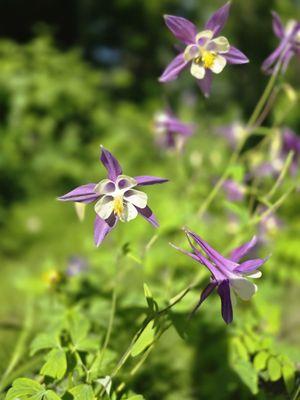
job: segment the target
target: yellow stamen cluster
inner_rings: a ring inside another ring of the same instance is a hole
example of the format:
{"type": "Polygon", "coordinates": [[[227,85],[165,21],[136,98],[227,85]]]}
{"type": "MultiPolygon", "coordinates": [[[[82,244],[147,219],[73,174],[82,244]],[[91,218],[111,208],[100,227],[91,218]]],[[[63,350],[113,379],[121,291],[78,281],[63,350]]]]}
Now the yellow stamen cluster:
{"type": "Polygon", "coordinates": [[[204,51],[202,54],[201,61],[203,62],[203,66],[206,68],[211,68],[215,60],[216,56],[216,54],[209,51],[204,51]]]}
{"type": "Polygon", "coordinates": [[[121,197],[116,197],[114,200],[114,212],[118,217],[122,217],[121,216],[123,212],[124,207],[123,205],[123,201],[121,197]]]}

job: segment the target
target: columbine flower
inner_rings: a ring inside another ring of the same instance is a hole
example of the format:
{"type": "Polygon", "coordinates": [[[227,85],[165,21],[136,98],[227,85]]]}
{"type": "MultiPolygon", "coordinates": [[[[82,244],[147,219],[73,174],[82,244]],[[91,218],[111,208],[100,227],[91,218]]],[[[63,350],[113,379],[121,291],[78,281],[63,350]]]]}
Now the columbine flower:
{"type": "Polygon", "coordinates": [[[225,126],[221,126],[217,129],[217,133],[224,137],[228,142],[231,147],[234,148],[242,141],[243,141],[248,133],[247,130],[244,125],[243,125],[239,122],[235,122],[233,123],[225,126]]]}
{"type": "Polygon", "coordinates": [[[280,40],[278,47],[274,51],[262,64],[262,68],[266,73],[271,74],[274,70],[275,65],[277,61],[281,59],[282,65],[282,71],[285,72],[291,59],[295,55],[300,55],[300,22],[293,20],[289,20],[284,27],[279,16],[276,12],[272,12],[273,20],[273,29],[274,33],[280,40]]]}
{"type": "Polygon", "coordinates": [[[221,73],[227,63],[232,64],[243,64],[249,62],[248,58],[240,51],[234,47],[230,45],[226,37],[222,36],[218,36],[222,29],[228,17],[230,5],[229,1],[211,16],[204,28],[204,30],[199,32],[194,24],[185,18],[168,15],[165,16],[165,21],[167,26],[176,38],[183,42],[186,46],[185,50],[176,56],[167,67],[159,79],[160,83],[175,80],[180,72],[190,63],[190,73],[196,78],[200,88],[207,98],[210,92],[211,82],[213,73],[217,74],[221,73]]]}
{"type": "Polygon", "coordinates": [[[229,201],[237,202],[243,200],[245,195],[246,189],[246,187],[242,184],[235,181],[231,179],[227,179],[223,184],[223,188],[226,194],[229,201]]]}
{"type": "Polygon", "coordinates": [[[229,258],[225,258],[201,238],[190,230],[185,230],[188,239],[192,249],[192,252],[185,251],[173,245],[172,246],[178,250],[189,256],[203,265],[208,268],[211,274],[211,281],[202,292],[199,302],[195,309],[199,308],[202,303],[213,291],[216,287],[221,300],[221,310],[223,319],[227,323],[232,322],[233,316],[232,304],[234,301],[234,292],[243,300],[250,300],[257,290],[257,286],[251,282],[248,278],[259,278],[262,274],[257,269],[265,263],[266,259],[253,259],[246,261],[238,262],[246,256],[256,243],[256,236],[250,241],[232,251],[229,258]]]}
{"type": "Polygon", "coordinates": [[[108,233],[115,227],[118,221],[126,222],[136,218],[138,213],[154,226],[157,227],[158,223],[152,211],[147,204],[148,198],[145,193],[135,189],[138,186],[151,185],[166,182],[167,179],[151,176],[142,176],[130,177],[122,174],[122,170],[118,161],[114,158],[112,154],[101,146],[102,148],[100,160],[108,172],[107,179],[101,180],[98,184],[92,183],[80,186],[68,193],[60,197],[59,200],[86,203],[96,202],[95,207],[96,216],[94,230],[94,236],[95,244],[99,246],[108,233]]]}
{"type": "Polygon", "coordinates": [[[177,147],[180,149],[184,144],[187,138],[193,134],[195,129],[194,125],[184,123],[180,120],[168,109],[164,112],[157,113],[154,117],[154,129],[158,146],[171,149],[177,147]]]}
{"type": "Polygon", "coordinates": [[[67,267],[66,274],[69,276],[74,276],[78,275],[83,272],[87,270],[88,266],[87,260],[81,257],[76,256],[72,256],[69,260],[67,267]]]}

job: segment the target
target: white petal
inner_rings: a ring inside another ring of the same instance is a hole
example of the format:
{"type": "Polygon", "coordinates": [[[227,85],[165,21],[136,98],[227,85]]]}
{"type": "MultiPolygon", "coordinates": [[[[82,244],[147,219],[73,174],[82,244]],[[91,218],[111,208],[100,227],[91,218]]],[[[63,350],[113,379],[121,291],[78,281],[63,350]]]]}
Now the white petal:
{"type": "Polygon", "coordinates": [[[101,194],[109,194],[114,192],[116,188],[114,182],[108,179],[104,179],[97,184],[94,189],[95,192],[101,194]]]}
{"type": "Polygon", "coordinates": [[[147,200],[148,200],[147,194],[141,191],[131,189],[124,193],[124,198],[130,203],[140,208],[145,208],[147,204],[147,200]]]}
{"type": "Polygon", "coordinates": [[[190,71],[193,76],[198,79],[203,79],[205,75],[205,68],[201,65],[194,62],[191,64],[191,68],[190,71]]]}
{"type": "Polygon", "coordinates": [[[195,39],[196,43],[200,40],[198,39],[204,38],[211,39],[213,36],[213,31],[209,30],[206,30],[202,31],[197,34],[195,39]]]}
{"type": "Polygon", "coordinates": [[[245,278],[241,277],[237,277],[237,278],[230,279],[230,284],[235,291],[238,296],[243,300],[248,300],[254,295],[257,290],[257,286],[250,281],[245,278]]]}
{"type": "Polygon", "coordinates": [[[194,44],[192,44],[187,46],[184,52],[184,58],[186,61],[190,61],[196,57],[198,57],[200,54],[200,50],[198,46],[194,44]]]}
{"type": "Polygon", "coordinates": [[[120,215],[120,220],[123,222],[127,222],[137,217],[138,213],[137,209],[134,206],[134,205],[128,202],[127,201],[124,205],[124,207],[121,217],[120,215]]]}
{"type": "Polygon", "coordinates": [[[111,214],[113,212],[114,204],[114,199],[112,196],[106,195],[105,195],[96,203],[94,208],[99,217],[103,219],[107,219],[111,214]]]}
{"type": "Polygon", "coordinates": [[[232,290],[230,290],[230,297],[232,305],[232,307],[235,307],[237,303],[237,299],[234,291],[232,290]]]}
{"type": "Polygon", "coordinates": [[[226,37],[222,36],[212,39],[209,45],[212,44],[213,46],[212,50],[213,50],[219,53],[225,53],[229,51],[230,45],[226,37]]]}
{"type": "Polygon", "coordinates": [[[217,55],[214,61],[212,66],[210,68],[212,71],[213,72],[217,74],[221,73],[226,65],[226,60],[223,56],[219,55],[217,55]]]}
{"type": "Polygon", "coordinates": [[[252,278],[256,279],[261,277],[262,276],[262,272],[260,271],[257,271],[247,274],[247,278],[252,278]]]}
{"type": "Polygon", "coordinates": [[[129,189],[137,185],[137,181],[133,178],[129,176],[124,175],[120,175],[117,177],[116,184],[117,188],[122,191],[125,190],[129,189]]]}

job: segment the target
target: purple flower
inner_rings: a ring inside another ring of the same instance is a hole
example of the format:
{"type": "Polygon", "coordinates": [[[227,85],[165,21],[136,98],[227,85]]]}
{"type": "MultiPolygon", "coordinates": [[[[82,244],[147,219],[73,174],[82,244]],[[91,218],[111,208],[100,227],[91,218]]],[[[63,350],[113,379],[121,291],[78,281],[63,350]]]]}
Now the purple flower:
{"type": "Polygon", "coordinates": [[[297,171],[298,166],[300,158],[300,139],[299,135],[298,135],[289,128],[285,127],[282,133],[282,144],[281,155],[283,159],[286,159],[287,155],[292,151],[294,153],[292,162],[291,167],[291,172],[293,176],[297,171]]]}
{"type": "MultiPolygon", "coordinates": [[[[258,226],[258,245],[263,245],[269,242],[271,237],[274,237],[278,232],[283,225],[282,221],[279,219],[275,213],[269,213],[268,215],[263,218],[260,222],[258,226]]],[[[268,209],[265,207],[260,207],[259,212],[260,215],[264,213],[268,209]]]]}
{"type": "Polygon", "coordinates": [[[277,47],[263,63],[262,66],[263,71],[271,75],[275,66],[280,59],[282,63],[282,71],[285,72],[291,59],[295,55],[300,55],[300,22],[293,20],[289,20],[285,27],[282,22],[279,16],[276,12],[272,12],[273,20],[273,29],[274,33],[280,40],[278,47],[277,47]]]}
{"type": "Polygon", "coordinates": [[[130,177],[122,174],[122,170],[118,161],[114,158],[112,154],[101,146],[101,155],[100,159],[107,171],[107,179],[101,180],[98,184],[94,183],[86,184],[78,187],[66,194],[58,198],[59,200],[86,203],[96,202],[95,207],[96,216],[94,230],[94,236],[95,244],[99,246],[108,233],[115,227],[118,221],[126,222],[136,218],[139,214],[155,227],[158,227],[158,223],[152,211],[147,204],[148,198],[145,193],[135,189],[136,186],[140,186],[164,183],[167,179],[151,176],[142,176],[130,177]]]}
{"type": "Polygon", "coordinates": [[[226,37],[222,36],[218,36],[227,20],[229,13],[230,1],[213,14],[206,24],[203,30],[199,32],[194,24],[185,18],[169,15],[165,15],[165,21],[167,26],[175,37],[186,45],[185,50],[177,55],[166,68],[162,75],[160,76],[159,81],[164,83],[176,79],[181,71],[189,65],[191,74],[196,78],[200,88],[205,96],[209,97],[213,72],[217,74],[221,73],[227,63],[232,64],[243,64],[249,62],[248,58],[240,51],[234,47],[230,45],[226,37]]]}
{"type": "Polygon", "coordinates": [[[229,143],[232,148],[234,148],[244,139],[247,134],[247,130],[246,129],[242,124],[238,122],[235,122],[229,125],[221,126],[218,128],[217,133],[224,137],[229,143]]]}
{"type": "Polygon", "coordinates": [[[74,256],[70,257],[67,267],[66,274],[69,276],[74,276],[78,275],[83,272],[87,270],[88,266],[86,259],[77,256],[74,256]]]}
{"type": "Polygon", "coordinates": [[[185,251],[173,245],[172,246],[183,253],[189,256],[207,268],[211,274],[211,281],[204,289],[201,294],[200,299],[195,309],[199,308],[202,303],[213,291],[216,287],[221,300],[221,310],[223,319],[227,323],[232,322],[233,316],[233,312],[232,305],[235,293],[243,300],[250,300],[257,290],[257,286],[247,279],[250,278],[259,278],[262,274],[257,269],[265,263],[266,259],[262,259],[258,258],[240,262],[249,252],[253,248],[256,243],[256,236],[250,241],[232,251],[229,258],[225,258],[200,237],[191,231],[186,229],[185,232],[192,249],[192,252],[185,251]]]}
{"type": "Polygon", "coordinates": [[[223,188],[226,194],[229,201],[238,202],[243,200],[244,198],[246,189],[244,185],[237,182],[231,179],[226,179],[223,185],[223,188]]]}
{"type": "Polygon", "coordinates": [[[187,124],[176,118],[172,111],[168,109],[164,112],[157,113],[154,118],[154,128],[158,146],[164,148],[169,148],[169,149],[177,147],[181,148],[184,144],[187,138],[191,136],[194,132],[195,126],[191,124],[187,124]]]}

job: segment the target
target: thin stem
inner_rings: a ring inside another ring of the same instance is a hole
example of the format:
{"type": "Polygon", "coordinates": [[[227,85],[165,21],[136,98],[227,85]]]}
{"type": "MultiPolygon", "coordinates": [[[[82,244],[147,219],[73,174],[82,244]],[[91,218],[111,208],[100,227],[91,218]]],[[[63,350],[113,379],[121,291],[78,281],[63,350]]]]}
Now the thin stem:
{"type": "Polygon", "coordinates": [[[27,305],[26,310],[26,314],[24,322],[24,327],[18,339],[13,353],[9,363],[6,370],[1,378],[0,387],[1,388],[3,387],[3,383],[13,370],[18,363],[20,359],[23,354],[26,342],[28,338],[33,322],[33,306],[32,299],[29,299],[27,305]]]}
{"type": "Polygon", "coordinates": [[[269,192],[265,197],[266,200],[270,200],[276,192],[278,188],[279,188],[285,177],[288,171],[294,156],[294,151],[290,151],[286,159],[283,167],[275,183],[269,192]]]}
{"type": "Polygon", "coordinates": [[[299,383],[298,387],[295,392],[291,400],[299,400],[299,399],[300,395],[299,397],[300,391],[300,385],[299,383]]]}
{"type": "Polygon", "coordinates": [[[282,61],[283,60],[279,59],[274,71],[270,78],[266,87],[261,97],[247,123],[246,128],[247,133],[241,141],[233,153],[230,159],[228,164],[220,178],[217,182],[200,208],[198,214],[199,217],[202,217],[219,191],[222,187],[230,172],[232,166],[238,159],[241,151],[252,130],[255,126],[255,124],[267,101],[271,93],[274,86],[282,65],[282,61]]]}

